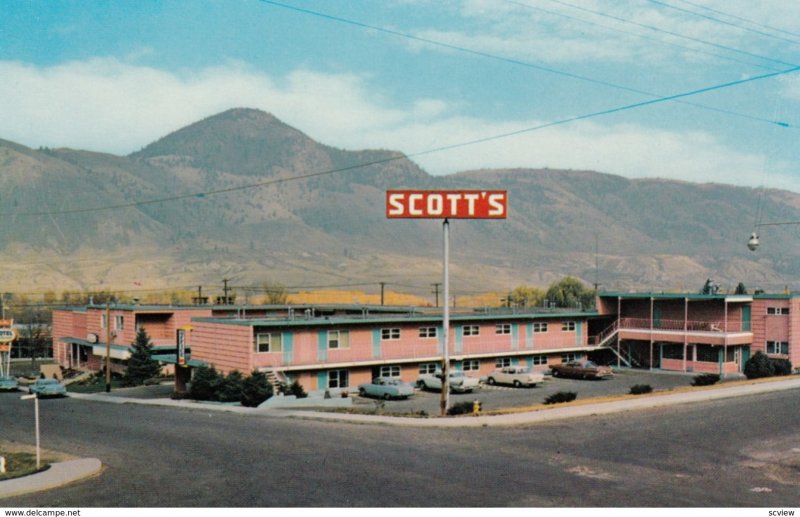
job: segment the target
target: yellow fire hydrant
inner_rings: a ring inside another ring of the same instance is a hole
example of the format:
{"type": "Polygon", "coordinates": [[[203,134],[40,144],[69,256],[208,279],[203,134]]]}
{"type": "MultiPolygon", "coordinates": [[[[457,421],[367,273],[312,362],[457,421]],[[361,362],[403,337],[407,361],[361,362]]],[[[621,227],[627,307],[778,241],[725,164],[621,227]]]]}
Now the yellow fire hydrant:
{"type": "Polygon", "coordinates": [[[479,416],[482,408],[481,406],[481,402],[479,400],[475,400],[473,404],[473,415],[475,416],[479,416]]]}

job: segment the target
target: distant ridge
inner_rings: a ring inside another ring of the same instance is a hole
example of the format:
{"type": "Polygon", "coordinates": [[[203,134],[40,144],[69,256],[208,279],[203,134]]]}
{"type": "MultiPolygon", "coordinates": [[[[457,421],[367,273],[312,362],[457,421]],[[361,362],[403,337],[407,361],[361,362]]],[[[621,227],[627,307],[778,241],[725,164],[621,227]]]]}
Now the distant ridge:
{"type": "MultiPolygon", "coordinates": [[[[154,288],[219,283],[222,278],[233,278],[238,285],[255,285],[270,280],[294,286],[394,283],[426,296],[441,274],[441,226],[435,221],[385,220],[384,191],[389,188],[488,188],[509,190],[509,218],[504,221],[453,221],[452,232],[454,289],[469,292],[509,289],[521,284],[542,286],[568,273],[610,289],[697,290],[709,277],[724,287],[799,288],[798,238],[792,228],[771,227],[758,254],[747,251],[745,244],[755,217],[756,193],[750,188],[649,179],[633,180],[592,171],[513,169],[467,171],[443,177],[431,176],[397,150],[345,150],[323,145],[266,112],[238,107],[186,126],[125,157],[67,149],[33,149],[0,139],[0,197],[5,215],[0,230],[0,283],[7,289],[127,288],[134,283],[154,288]],[[88,213],[32,216],[20,214],[126,204],[135,201],[206,192],[329,171],[339,172],[214,195],[88,213]]],[[[763,220],[800,220],[800,196],[788,191],[768,190],[763,220]]]]}

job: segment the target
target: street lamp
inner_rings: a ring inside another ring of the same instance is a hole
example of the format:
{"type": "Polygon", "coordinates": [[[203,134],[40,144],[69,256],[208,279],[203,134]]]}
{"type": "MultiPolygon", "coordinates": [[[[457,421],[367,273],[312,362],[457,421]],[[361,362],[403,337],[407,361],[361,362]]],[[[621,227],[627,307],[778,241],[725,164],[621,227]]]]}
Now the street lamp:
{"type": "MultiPolygon", "coordinates": [[[[756,251],[760,244],[759,237],[756,231],[753,231],[747,244],[748,248],[752,251],[756,251]]],[[[755,228],[763,226],[770,226],[793,225],[800,225],[800,221],[785,221],[783,222],[759,223],[754,225],[755,228]]]]}

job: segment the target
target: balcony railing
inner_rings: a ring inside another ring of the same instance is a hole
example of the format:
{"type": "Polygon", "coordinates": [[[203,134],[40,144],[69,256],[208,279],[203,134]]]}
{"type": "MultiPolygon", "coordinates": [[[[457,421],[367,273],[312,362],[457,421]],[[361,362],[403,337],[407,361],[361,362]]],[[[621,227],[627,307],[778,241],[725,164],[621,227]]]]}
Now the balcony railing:
{"type": "MultiPolygon", "coordinates": [[[[620,318],[620,329],[643,330],[649,330],[683,332],[713,332],[720,333],[725,332],[725,323],[722,321],[692,321],[660,319],[651,320],[648,318],[620,318]]],[[[727,326],[727,332],[742,332],[742,323],[738,321],[730,321],[727,326]]]]}

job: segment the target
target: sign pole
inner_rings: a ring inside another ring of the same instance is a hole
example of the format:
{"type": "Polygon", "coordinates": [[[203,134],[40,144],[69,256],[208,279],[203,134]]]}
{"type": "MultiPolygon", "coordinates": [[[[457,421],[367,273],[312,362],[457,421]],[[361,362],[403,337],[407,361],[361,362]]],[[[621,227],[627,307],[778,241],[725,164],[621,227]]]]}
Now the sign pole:
{"type": "Polygon", "coordinates": [[[443,309],[443,356],[442,373],[443,377],[442,381],[441,398],[440,402],[441,416],[446,416],[449,405],[449,371],[450,367],[449,348],[449,329],[450,325],[449,302],[449,220],[445,218],[443,224],[443,293],[444,300],[443,309]]]}

